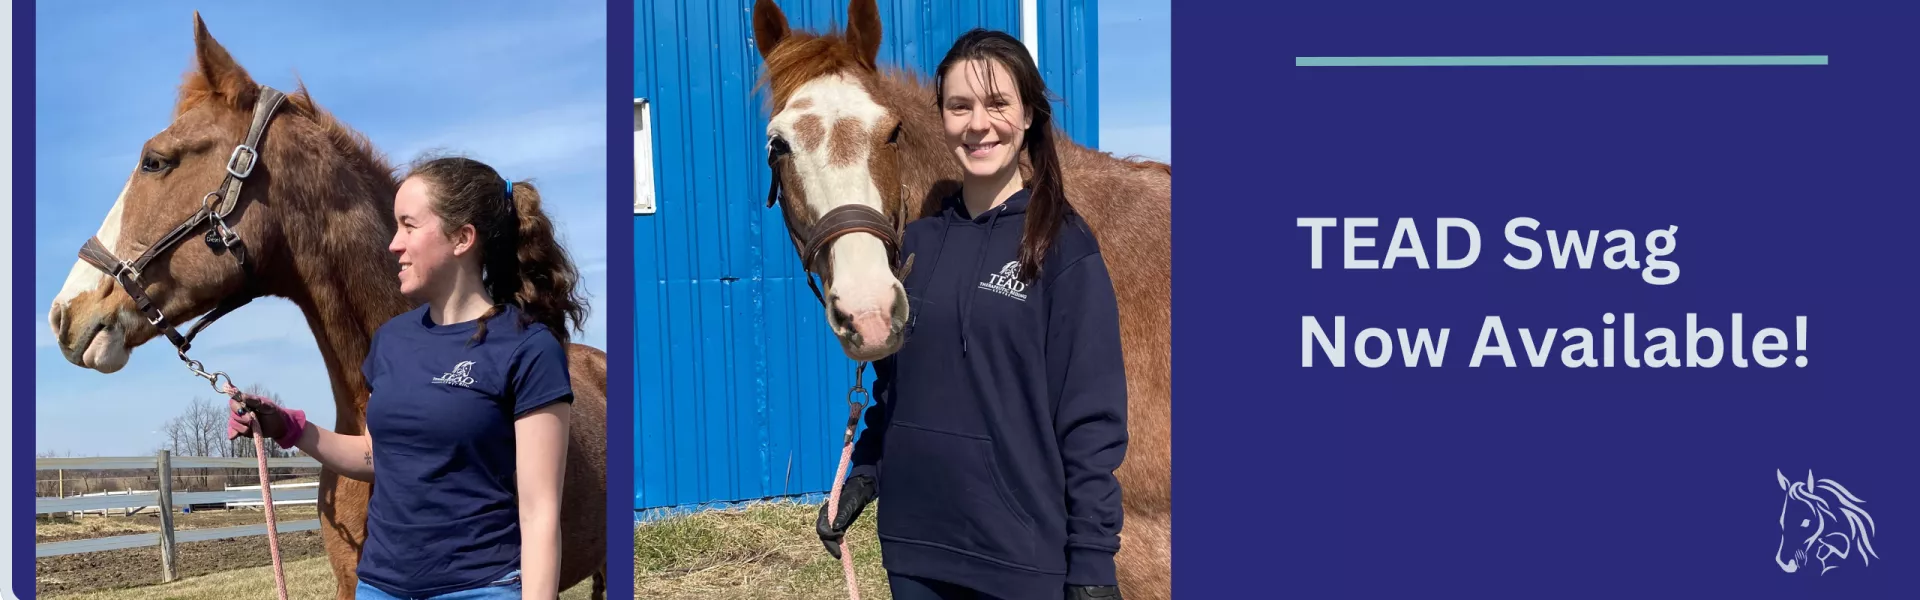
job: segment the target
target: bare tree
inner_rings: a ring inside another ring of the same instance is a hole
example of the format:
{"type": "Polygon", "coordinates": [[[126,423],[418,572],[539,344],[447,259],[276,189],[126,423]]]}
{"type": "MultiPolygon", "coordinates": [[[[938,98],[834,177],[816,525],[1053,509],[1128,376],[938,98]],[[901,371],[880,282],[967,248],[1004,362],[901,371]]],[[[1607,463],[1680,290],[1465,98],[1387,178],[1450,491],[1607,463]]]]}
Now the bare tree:
{"type": "Polygon", "coordinates": [[[226,403],[222,401],[217,403],[213,400],[196,398],[187,415],[190,422],[190,430],[193,434],[192,447],[194,455],[210,457],[225,455],[227,420],[226,413],[226,403]]]}
{"type": "MultiPolygon", "coordinates": [[[[167,450],[177,457],[253,457],[255,453],[251,438],[227,439],[229,402],[224,396],[212,398],[200,397],[193,398],[184,411],[165,423],[160,430],[164,441],[157,450],[167,450]]],[[[177,490],[221,489],[230,482],[253,481],[258,477],[251,469],[176,469],[176,476],[186,480],[175,483],[177,490]]],[[[247,393],[269,399],[278,404],[285,404],[274,394],[260,385],[248,387],[247,393]]],[[[270,457],[291,454],[272,446],[268,449],[270,457]]]]}
{"type": "Polygon", "coordinates": [[[192,400],[187,409],[167,422],[161,430],[166,439],[165,448],[177,456],[212,457],[227,456],[225,402],[216,405],[212,400],[202,397],[197,397],[192,400]]]}
{"type": "Polygon", "coordinates": [[[183,453],[183,449],[189,445],[190,434],[186,420],[181,416],[176,416],[165,423],[161,428],[161,432],[165,439],[161,446],[154,451],[156,455],[162,450],[167,450],[178,456],[183,453]]]}

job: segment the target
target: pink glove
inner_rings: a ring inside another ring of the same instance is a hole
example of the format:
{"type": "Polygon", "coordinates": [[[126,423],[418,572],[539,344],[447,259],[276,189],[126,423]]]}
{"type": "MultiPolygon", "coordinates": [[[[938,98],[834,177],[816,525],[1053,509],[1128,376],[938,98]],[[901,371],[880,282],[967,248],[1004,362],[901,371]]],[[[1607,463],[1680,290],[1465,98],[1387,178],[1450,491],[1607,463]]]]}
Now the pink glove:
{"type": "Polygon", "coordinates": [[[295,446],[307,426],[307,421],[303,410],[284,409],[266,399],[246,394],[230,386],[226,390],[231,397],[228,428],[228,438],[251,437],[257,423],[262,435],[272,439],[283,449],[289,449],[295,446]]]}

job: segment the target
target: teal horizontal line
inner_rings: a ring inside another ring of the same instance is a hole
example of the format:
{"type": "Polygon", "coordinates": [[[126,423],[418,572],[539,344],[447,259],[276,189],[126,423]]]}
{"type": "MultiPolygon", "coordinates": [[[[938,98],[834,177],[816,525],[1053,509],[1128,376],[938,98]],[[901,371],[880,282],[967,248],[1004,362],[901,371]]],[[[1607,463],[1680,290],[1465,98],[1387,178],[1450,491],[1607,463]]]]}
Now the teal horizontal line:
{"type": "Polygon", "coordinates": [[[1665,56],[1427,56],[1405,57],[1296,57],[1296,67],[1435,67],[1458,66],[1764,66],[1787,65],[1828,65],[1828,55],[1700,55],[1690,56],[1669,55],[1665,56]]]}

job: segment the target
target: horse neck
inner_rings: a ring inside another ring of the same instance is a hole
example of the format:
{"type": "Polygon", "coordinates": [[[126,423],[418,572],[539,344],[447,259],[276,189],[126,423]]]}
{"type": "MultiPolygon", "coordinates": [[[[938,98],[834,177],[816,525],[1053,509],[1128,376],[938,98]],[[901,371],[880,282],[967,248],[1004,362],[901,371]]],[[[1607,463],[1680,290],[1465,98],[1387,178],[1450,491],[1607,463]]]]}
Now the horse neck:
{"type": "MultiPolygon", "coordinates": [[[[889,71],[878,78],[875,100],[901,120],[903,130],[899,150],[899,177],[906,190],[905,194],[889,193],[884,195],[890,204],[904,203],[909,218],[918,218],[937,213],[941,199],[958,191],[962,174],[958,164],[944,144],[944,133],[941,117],[933,101],[935,92],[931,84],[914,73],[905,71],[889,71]]],[[[903,210],[900,206],[890,205],[890,211],[903,210]]]]}
{"type": "Polygon", "coordinates": [[[282,277],[270,287],[272,293],[290,298],[304,313],[325,362],[334,395],[337,419],[335,430],[344,434],[361,434],[369,388],[360,369],[369,351],[373,335],[379,326],[413,307],[399,292],[395,278],[398,268],[396,258],[384,249],[393,232],[390,201],[397,187],[386,173],[354,172],[307,190],[294,189],[291,194],[275,194],[289,200],[284,224],[288,268],[275,270],[282,277]]]}

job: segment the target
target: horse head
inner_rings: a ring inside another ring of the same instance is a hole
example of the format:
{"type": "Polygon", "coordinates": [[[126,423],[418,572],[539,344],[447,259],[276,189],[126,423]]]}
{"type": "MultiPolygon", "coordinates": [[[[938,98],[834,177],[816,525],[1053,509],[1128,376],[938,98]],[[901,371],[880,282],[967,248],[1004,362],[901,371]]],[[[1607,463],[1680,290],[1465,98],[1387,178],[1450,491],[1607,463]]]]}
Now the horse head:
{"type": "Polygon", "coordinates": [[[755,40],[766,67],[764,82],[771,87],[771,114],[767,128],[769,159],[777,185],[786,191],[785,215],[803,262],[820,276],[825,288],[822,299],[830,326],[850,359],[871,361],[897,352],[908,315],[908,301],[886,238],[867,231],[855,231],[834,237],[810,257],[806,238],[830,211],[849,206],[864,206],[893,221],[897,239],[907,208],[898,158],[904,120],[879,98],[880,76],[876,61],[882,33],[879,14],[874,0],[856,0],[849,6],[846,32],[820,35],[790,30],[787,19],[772,0],[758,0],[753,13],[755,40]]]}
{"type": "MultiPolygon", "coordinates": [[[[109,374],[123,368],[134,348],[228,301],[266,295],[275,276],[262,275],[288,263],[287,222],[300,220],[286,206],[293,197],[315,197],[319,184],[341,161],[340,136],[347,134],[313,104],[304,89],[287,96],[278,110],[273,110],[249,161],[239,149],[253,127],[256,100],[266,93],[210,34],[199,14],[195,12],[195,59],[180,85],[170,124],[143,144],[138,162],[94,237],[115,262],[130,261],[154,248],[151,259],[137,270],[133,279],[161,316],[155,323],[116,280],[85,260],[77,261],[49,310],[49,322],[64,356],[73,364],[109,374]],[[237,198],[223,197],[233,166],[250,163],[237,198]],[[230,199],[230,212],[182,230],[204,208],[230,199]]],[[[366,192],[363,177],[352,177],[334,188],[340,198],[366,192]]]]}
{"type": "Polygon", "coordinates": [[[1877,557],[1872,548],[1870,539],[1875,530],[1871,516],[1857,504],[1865,503],[1835,481],[1823,479],[1816,481],[1810,471],[1805,481],[1790,481],[1777,470],[1776,474],[1779,485],[1785,493],[1780,519],[1781,536],[1776,552],[1775,563],[1786,573],[1795,573],[1815,560],[1821,562],[1821,574],[1838,567],[1837,563],[1845,560],[1858,551],[1864,564],[1870,564],[1870,558],[1877,557]],[[1790,558],[1786,557],[1789,539],[1795,543],[1790,558]],[[1833,498],[1822,497],[1823,492],[1833,498]]]}

